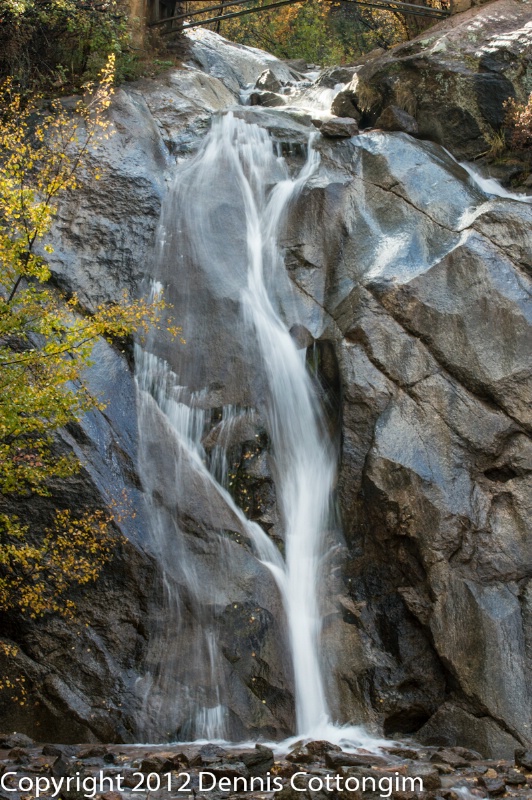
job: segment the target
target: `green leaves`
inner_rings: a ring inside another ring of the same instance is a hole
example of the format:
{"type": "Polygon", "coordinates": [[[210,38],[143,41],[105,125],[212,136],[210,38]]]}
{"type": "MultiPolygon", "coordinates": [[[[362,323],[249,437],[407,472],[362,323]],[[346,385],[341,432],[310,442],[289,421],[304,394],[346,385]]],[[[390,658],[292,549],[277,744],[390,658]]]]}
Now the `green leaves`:
{"type": "MultiPolygon", "coordinates": [[[[257,15],[245,16],[223,22],[221,33],[230,39],[248,45],[266,48],[280,58],[301,58],[310,63],[316,63],[324,66],[350,62],[378,46],[385,40],[390,44],[405,40],[406,30],[400,16],[390,11],[360,8],[354,4],[341,3],[337,0],[308,0],[304,3],[290,5],[257,15]]],[[[254,0],[254,6],[268,6],[272,0],[254,0]]],[[[201,10],[201,3],[191,0],[190,5],[196,10],[201,10]]]]}
{"type": "Polygon", "coordinates": [[[123,6],[116,0],[85,0],[81,3],[76,0],[0,0],[0,78],[12,73],[19,85],[29,88],[37,86],[57,92],[77,90],[84,81],[96,78],[105,63],[110,52],[118,58],[117,70],[121,81],[125,78],[131,56],[129,52],[130,36],[123,6]]]}

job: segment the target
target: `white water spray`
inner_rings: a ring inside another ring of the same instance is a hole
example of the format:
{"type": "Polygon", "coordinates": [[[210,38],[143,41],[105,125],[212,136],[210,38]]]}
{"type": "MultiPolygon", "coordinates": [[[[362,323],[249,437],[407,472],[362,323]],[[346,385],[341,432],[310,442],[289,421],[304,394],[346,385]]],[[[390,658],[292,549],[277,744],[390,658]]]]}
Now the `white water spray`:
{"type": "MultiPolygon", "coordinates": [[[[240,234],[245,273],[229,272],[213,253],[211,279],[237,299],[246,335],[255,338],[266,395],[258,400],[271,439],[277,497],[284,528],[285,558],[260,527],[248,521],[223,486],[227,476],[223,448],[218,448],[210,474],[206,465],[201,440],[206,421],[201,394],[187,392],[178,378],[160,359],[146,353],[139,355],[137,370],[140,389],[151,396],[169,421],[189,461],[233,511],[248,534],[257,556],[273,574],[282,596],[290,642],[295,685],[297,730],[300,735],[324,729],[330,722],[320,659],[321,609],[319,599],[320,573],[330,516],[331,497],[335,475],[335,456],[305,363],[282,318],[277,299],[279,281],[286,280],[278,243],[279,231],[288,205],[304,186],[318,164],[318,155],[310,145],[307,161],[297,178],[290,178],[284,162],[275,155],[273,145],[266,131],[228,114],[216,120],[200,154],[183,168],[194,174],[190,184],[206,206],[205,215],[215,215],[217,208],[208,204],[213,166],[223,164],[231,180],[230,195],[237,196],[244,227],[240,234]],[[278,177],[271,189],[272,176],[278,177]]],[[[198,711],[199,726],[212,737],[224,735],[215,723],[221,716],[218,705],[198,711]]],[[[208,243],[202,235],[213,219],[196,219],[195,229],[198,240],[189,245],[199,259],[208,243]]],[[[211,672],[215,674],[216,647],[210,638],[208,648],[211,672]]],[[[230,424],[230,415],[221,423],[230,424]]]]}
{"type": "Polygon", "coordinates": [[[459,162],[461,167],[466,170],[475,185],[477,186],[486,194],[524,203],[532,203],[532,198],[530,195],[511,192],[503,187],[499,181],[494,178],[485,177],[472,165],[468,162],[459,162]]]}
{"type": "MultiPolygon", "coordinates": [[[[178,357],[171,369],[163,358],[139,352],[137,370],[146,430],[150,429],[153,400],[172,428],[183,465],[175,477],[177,488],[192,469],[215,503],[221,501],[276,582],[283,606],[294,679],[297,735],[327,739],[348,748],[359,746],[374,750],[385,742],[371,738],[362,727],[337,727],[331,720],[320,649],[323,610],[319,593],[327,579],[324,563],[333,541],[332,498],[336,473],[336,455],[312,379],[306,369],[305,352],[298,349],[288,329],[299,322],[279,243],[286,212],[320,164],[310,138],[306,161],[296,177],[292,177],[265,129],[229,114],[216,119],[198,156],[179,167],[159,232],[159,279],[178,286],[175,297],[194,329],[181,363],[178,357]],[[202,442],[212,429],[209,409],[216,406],[211,387],[228,373],[232,391],[238,392],[238,370],[246,363],[254,402],[269,434],[273,475],[284,543],[284,553],[257,523],[248,520],[229,493],[226,448],[233,427],[257,413],[232,403],[223,407],[215,446],[208,457],[202,442]],[[212,355],[213,336],[222,338],[223,364],[212,355]]],[[[184,691],[190,722],[179,723],[182,734],[221,740],[226,737],[226,690],[218,642],[212,636],[214,619],[208,615],[195,650],[208,655],[202,668],[211,691],[201,691],[195,704],[184,691]]],[[[194,601],[195,615],[202,619],[202,607],[216,608],[215,588],[198,576],[184,545],[181,550],[183,569],[177,580],[192,583],[184,594],[194,601]]],[[[157,551],[168,564],[177,533],[175,524],[169,535],[160,525],[155,534],[157,551]]],[[[170,729],[172,713],[178,717],[178,702],[170,697],[164,725],[170,729]]],[[[173,695],[171,675],[158,685],[159,696],[173,695]]],[[[153,470],[153,443],[147,442],[143,449],[147,453],[146,474],[153,470]]],[[[221,549],[220,572],[225,568],[221,549]]],[[[188,500],[177,496],[177,505],[188,500]]]]}
{"type": "Polygon", "coordinates": [[[240,150],[234,144],[239,135],[245,138],[247,125],[228,116],[222,120],[222,142],[235,162],[246,209],[249,268],[248,284],[242,293],[243,308],[256,333],[269,388],[266,410],[275,461],[278,495],[285,526],[285,561],[282,572],[276,574],[284,598],[290,636],[295,682],[297,729],[299,734],[316,730],[330,722],[319,658],[319,640],[321,621],[318,593],[326,527],[329,521],[331,496],[335,472],[334,454],[320,416],[320,410],[304,363],[285,325],[274,307],[266,287],[282,265],[278,244],[279,227],[288,204],[305,184],[317,165],[317,156],[311,147],[307,163],[296,180],[286,179],[278,183],[267,201],[263,188],[266,176],[256,168],[252,151],[240,150]]]}

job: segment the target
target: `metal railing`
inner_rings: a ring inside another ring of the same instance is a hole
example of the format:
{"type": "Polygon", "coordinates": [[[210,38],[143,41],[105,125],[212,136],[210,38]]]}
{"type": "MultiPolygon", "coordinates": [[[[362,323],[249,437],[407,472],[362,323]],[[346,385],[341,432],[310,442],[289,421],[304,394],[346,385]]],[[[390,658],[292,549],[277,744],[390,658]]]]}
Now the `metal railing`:
{"type": "MultiPolygon", "coordinates": [[[[164,25],[169,22],[175,21],[192,20],[180,26],[182,30],[220,22],[226,19],[231,19],[249,14],[259,14],[282,6],[306,2],[306,0],[281,0],[262,6],[257,6],[227,13],[223,13],[227,8],[249,4],[250,0],[230,0],[230,2],[224,2],[201,9],[168,17],[151,23],[150,27],[164,25]],[[219,12],[216,16],[196,20],[192,19],[209,12],[219,12]]],[[[420,5],[399,0],[340,0],[344,4],[399,12],[409,15],[431,17],[437,19],[444,19],[451,14],[449,10],[420,5]]],[[[175,31],[163,31],[163,35],[175,31]]]]}

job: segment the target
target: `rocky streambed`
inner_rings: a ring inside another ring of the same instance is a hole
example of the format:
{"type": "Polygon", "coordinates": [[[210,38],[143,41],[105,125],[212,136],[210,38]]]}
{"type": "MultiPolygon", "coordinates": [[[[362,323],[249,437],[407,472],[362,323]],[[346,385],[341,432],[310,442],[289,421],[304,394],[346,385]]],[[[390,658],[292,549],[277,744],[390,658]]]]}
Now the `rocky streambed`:
{"type": "Polygon", "coordinates": [[[463,747],[421,747],[412,742],[392,743],[375,753],[365,751],[345,752],[338,746],[325,741],[297,741],[285,752],[260,744],[254,745],[185,744],[154,746],[79,746],[37,745],[22,734],[0,735],[1,796],[21,800],[30,797],[60,797],[66,800],[93,798],[104,800],[127,800],[138,797],[208,800],[251,797],[255,800],[296,800],[301,797],[307,800],[360,800],[392,797],[396,800],[472,800],[476,798],[506,797],[521,800],[532,797],[532,752],[518,751],[514,760],[491,760],[463,747]]]}

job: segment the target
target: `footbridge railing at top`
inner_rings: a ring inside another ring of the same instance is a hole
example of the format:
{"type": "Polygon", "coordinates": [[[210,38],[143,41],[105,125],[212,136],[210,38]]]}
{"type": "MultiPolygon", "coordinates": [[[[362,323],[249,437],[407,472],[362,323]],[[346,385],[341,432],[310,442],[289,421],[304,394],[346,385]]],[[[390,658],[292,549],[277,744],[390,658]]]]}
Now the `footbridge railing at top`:
{"type": "MultiPolygon", "coordinates": [[[[182,30],[220,22],[249,14],[259,14],[283,6],[307,2],[307,0],[277,0],[266,5],[249,7],[251,0],[222,0],[222,2],[196,10],[167,17],[150,23],[150,27],[165,25],[170,22],[182,22],[178,29],[182,30]],[[237,6],[248,6],[240,10],[224,13],[228,8],[237,6]],[[198,18],[209,12],[218,12],[215,16],[204,18],[198,18]]],[[[404,14],[442,19],[450,15],[450,9],[445,7],[439,8],[411,3],[404,0],[339,0],[344,4],[400,12],[404,14]]],[[[164,30],[162,34],[174,33],[176,30],[164,30]]],[[[446,0],[442,0],[442,4],[448,5],[446,0]]],[[[208,3],[210,0],[202,0],[208,3]]]]}

